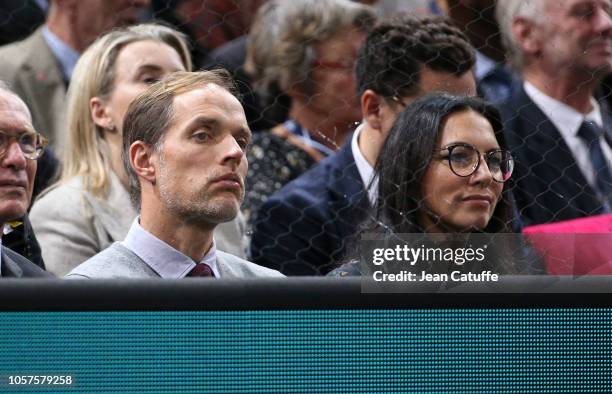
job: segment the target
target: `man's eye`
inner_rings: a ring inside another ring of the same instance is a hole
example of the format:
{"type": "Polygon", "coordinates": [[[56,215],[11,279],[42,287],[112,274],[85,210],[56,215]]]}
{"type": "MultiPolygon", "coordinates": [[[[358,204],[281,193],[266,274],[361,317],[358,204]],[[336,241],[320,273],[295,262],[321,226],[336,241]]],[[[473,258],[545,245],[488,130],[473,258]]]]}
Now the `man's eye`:
{"type": "Polygon", "coordinates": [[[198,142],[204,142],[209,140],[210,139],[210,135],[206,132],[197,132],[192,135],[192,138],[198,142]]]}
{"type": "Polygon", "coordinates": [[[29,146],[36,146],[36,139],[37,141],[36,134],[31,133],[33,134],[26,134],[22,135],[19,139],[21,144],[29,146]]]}
{"type": "Polygon", "coordinates": [[[582,19],[590,19],[593,15],[595,11],[594,7],[591,5],[587,4],[579,7],[576,7],[573,11],[574,16],[575,16],[582,19]]]}
{"type": "Polygon", "coordinates": [[[250,142],[248,139],[244,138],[239,138],[238,137],[237,142],[243,151],[248,149],[249,145],[250,147],[250,142]]]}

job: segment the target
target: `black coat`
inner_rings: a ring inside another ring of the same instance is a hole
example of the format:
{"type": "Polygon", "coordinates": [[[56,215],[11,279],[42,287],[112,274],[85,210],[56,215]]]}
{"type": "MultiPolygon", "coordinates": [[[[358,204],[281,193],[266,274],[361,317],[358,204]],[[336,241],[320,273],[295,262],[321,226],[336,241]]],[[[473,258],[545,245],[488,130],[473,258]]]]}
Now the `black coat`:
{"type": "Polygon", "coordinates": [[[36,265],[20,255],[7,248],[2,246],[1,252],[2,256],[2,261],[1,276],[9,278],[53,278],[54,276],[36,265]]]}
{"type": "MultiPolygon", "coordinates": [[[[539,224],[578,218],[604,213],[604,208],[594,189],[590,186],[574,158],[573,154],[558,130],[550,120],[527,95],[521,83],[515,90],[510,100],[501,106],[504,123],[506,140],[515,158],[516,166],[513,176],[516,186],[513,191],[523,225],[539,224]]],[[[608,142],[611,136],[610,126],[612,125],[609,114],[602,111],[608,142]]]]}
{"type": "Polygon", "coordinates": [[[258,211],[251,242],[250,256],[255,263],[279,270],[287,275],[316,275],[325,274],[337,266],[346,253],[346,247],[356,233],[360,224],[370,210],[365,187],[356,166],[351,149],[351,136],[340,151],[326,158],[313,168],[285,186],[269,198],[258,211]]]}

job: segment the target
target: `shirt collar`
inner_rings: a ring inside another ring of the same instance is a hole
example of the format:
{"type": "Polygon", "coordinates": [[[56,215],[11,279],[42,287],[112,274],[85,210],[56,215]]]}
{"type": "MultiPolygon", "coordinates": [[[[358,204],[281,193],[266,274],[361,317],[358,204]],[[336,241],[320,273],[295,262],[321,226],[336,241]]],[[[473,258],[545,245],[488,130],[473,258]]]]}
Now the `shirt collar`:
{"type": "Polygon", "coordinates": [[[13,229],[9,223],[4,223],[0,229],[1,232],[0,237],[0,278],[2,275],[2,252],[1,254],[2,248],[2,236],[8,234],[13,231],[13,229]]]}
{"type": "Polygon", "coordinates": [[[378,186],[378,178],[371,182],[374,175],[374,169],[368,162],[363,155],[359,147],[359,137],[365,125],[365,121],[362,121],[353,134],[351,142],[351,148],[357,169],[366,189],[371,184],[371,186],[368,190],[368,199],[371,205],[374,206],[377,198],[378,186]]]}
{"type": "Polygon", "coordinates": [[[294,135],[298,137],[305,143],[309,146],[313,147],[326,156],[328,156],[335,153],[335,151],[313,139],[312,138],[308,129],[299,125],[296,121],[292,119],[288,119],[283,125],[286,129],[294,135]]]}
{"type": "Polygon", "coordinates": [[[48,0],[35,0],[35,2],[41,10],[45,12],[45,14],[48,10],[49,4],[48,5],[48,0]]]}
{"type": "MultiPolygon", "coordinates": [[[[183,278],[195,267],[196,263],[190,258],[142,228],[139,223],[139,216],[134,221],[123,243],[123,244],[140,258],[161,277],[167,279],[178,279],[183,278]]],[[[213,272],[216,278],[220,277],[216,256],[216,246],[214,238],[212,244],[207,253],[200,262],[208,265],[213,272]]]]}
{"type": "Polygon", "coordinates": [[[73,49],[52,32],[51,32],[45,24],[42,31],[45,40],[51,50],[59,62],[62,69],[62,72],[66,80],[70,80],[74,69],[80,56],[79,52],[73,49]]]}
{"type": "Polygon", "coordinates": [[[531,83],[525,81],[524,86],[525,92],[550,120],[563,136],[576,136],[579,129],[584,120],[588,120],[592,121],[599,126],[603,128],[603,123],[600,106],[592,96],[591,101],[594,110],[587,114],[583,114],[571,107],[549,96],[542,92],[531,83]]]}
{"type": "Polygon", "coordinates": [[[498,65],[495,61],[478,51],[476,51],[475,73],[474,71],[476,80],[479,81],[490,73],[498,65]]]}

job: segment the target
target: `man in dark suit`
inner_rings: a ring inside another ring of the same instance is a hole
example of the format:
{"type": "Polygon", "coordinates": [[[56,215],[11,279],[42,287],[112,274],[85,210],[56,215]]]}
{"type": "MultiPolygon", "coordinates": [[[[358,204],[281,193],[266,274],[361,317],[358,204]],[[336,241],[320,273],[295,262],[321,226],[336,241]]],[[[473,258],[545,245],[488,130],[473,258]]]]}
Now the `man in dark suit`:
{"type": "MultiPolygon", "coordinates": [[[[4,85],[0,85],[0,224],[2,228],[0,235],[0,243],[4,233],[10,230],[10,223],[24,215],[30,203],[37,166],[36,160],[42,153],[44,145],[39,134],[34,131],[30,113],[24,102],[4,85]]],[[[0,259],[0,277],[51,277],[52,275],[43,270],[36,265],[2,245],[0,259]]]]}
{"type": "Polygon", "coordinates": [[[340,151],[324,160],[317,166],[270,197],[257,214],[251,245],[251,256],[254,262],[279,270],[288,275],[312,275],[325,274],[333,268],[345,254],[347,243],[356,232],[360,223],[370,211],[377,194],[376,181],[367,189],[373,180],[373,168],[381,148],[396,117],[406,105],[425,94],[436,91],[443,91],[456,94],[475,95],[476,89],[472,70],[474,63],[474,51],[464,35],[447,20],[440,18],[407,18],[403,20],[384,22],[374,28],[369,34],[359,56],[356,69],[361,108],[364,121],[340,151]]]}
{"type": "Polygon", "coordinates": [[[518,165],[513,176],[517,183],[514,193],[523,224],[535,224],[559,221],[612,212],[612,150],[610,146],[612,139],[611,118],[594,98],[594,92],[601,81],[612,69],[612,20],[610,16],[611,0],[577,1],[579,0],[529,2],[524,0],[510,0],[497,3],[497,17],[514,66],[521,71],[523,80],[514,88],[512,98],[502,106],[508,142],[518,165]]]}

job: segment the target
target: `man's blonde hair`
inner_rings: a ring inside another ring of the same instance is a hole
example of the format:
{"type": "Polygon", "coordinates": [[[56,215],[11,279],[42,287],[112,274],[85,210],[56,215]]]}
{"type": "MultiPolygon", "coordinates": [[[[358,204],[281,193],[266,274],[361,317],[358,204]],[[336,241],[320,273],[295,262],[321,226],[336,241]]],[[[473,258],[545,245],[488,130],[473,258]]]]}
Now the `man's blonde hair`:
{"type": "Polygon", "coordinates": [[[139,210],[141,198],[141,189],[138,177],[130,162],[129,151],[132,144],[138,140],[160,152],[163,141],[163,136],[172,123],[174,116],[174,97],[202,88],[208,85],[216,85],[226,90],[238,99],[237,89],[230,75],[226,70],[218,69],[218,70],[194,72],[175,72],[167,78],[152,85],[129,105],[123,124],[123,144],[122,159],[129,181],[129,188],[131,200],[135,208],[139,210]]]}

